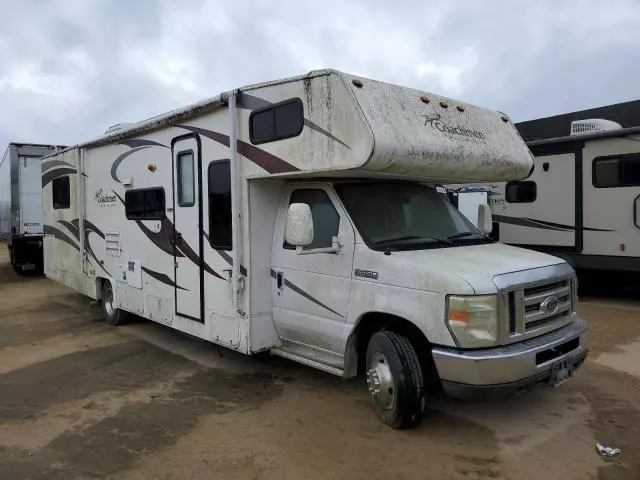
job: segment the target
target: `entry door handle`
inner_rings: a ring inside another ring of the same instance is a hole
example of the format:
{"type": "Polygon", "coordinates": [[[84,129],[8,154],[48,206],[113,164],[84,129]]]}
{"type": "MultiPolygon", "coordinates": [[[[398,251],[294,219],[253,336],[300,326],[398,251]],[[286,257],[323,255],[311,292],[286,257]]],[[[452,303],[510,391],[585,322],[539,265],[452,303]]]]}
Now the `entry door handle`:
{"type": "Polygon", "coordinates": [[[283,273],[281,272],[277,272],[276,275],[277,288],[280,289],[282,289],[283,283],[283,273]]]}

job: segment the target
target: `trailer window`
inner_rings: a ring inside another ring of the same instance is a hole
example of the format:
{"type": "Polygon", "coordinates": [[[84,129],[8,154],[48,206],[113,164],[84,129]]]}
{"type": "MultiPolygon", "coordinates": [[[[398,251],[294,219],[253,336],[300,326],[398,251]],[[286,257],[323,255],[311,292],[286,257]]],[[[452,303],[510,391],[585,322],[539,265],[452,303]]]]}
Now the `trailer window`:
{"type": "Polygon", "coordinates": [[[514,181],[506,183],[505,198],[508,203],[533,203],[537,198],[537,184],[532,181],[514,181]]]}
{"type": "MultiPolygon", "coordinates": [[[[339,215],[332,202],[324,190],[316,189],[300,189],[294,191],[291,195],[289,205],[296,203],[304,203],[309,205],[313,217],[314,237],[312,243],[304,249],[324,248],[332,246],[333,237],[338,235],[339,225],[339,215]]],[[[283,247],[287,249],[295,249],[294,245],[287,244],[285,240],[283,247]]]]}
{"type": "Polygon", "coordinates": [[[594,159],[593,164],[593,186],[600,188],[624,187],[635,186],[640,186],[640,153],[631,154],[607,157],[599,157],[594,159]]]}
{"type": "Polygon", "coordinates": [[[70,207],[70,180],[68,176],[52,180],[52,189],[53,209],[66,209],[70,207]]]}
{"type": "Polygon", "coordinates": [[[145,189],[129,190],[125,192],[125,208],[126,218],[132,220],[161,220],[165,218],[165,196],[163,188],[149,188],[145,189]]]}
{"type": "Polygon", "coordinates": [[[302,132],[304,124],[304,114],[302,100],[296,97],[288,100],[259,109],[254,110],[249,117],[249,123],[250,139],[252,144],[260,144],[280,140],[297,136],[302,132]]]}
{"type": "Polygon", "coordinates": [[[180,152],[177,157],[178,197],[178,203],[180,207],[189,207],[195,205],[195,181],[194,156],[193,151],[187,151],[185,152],[180,152]]]}
{"type": "Polygon", "coordinates": [[[218,250],[232,250],[232,218],[231,187],[230,160],[222,160],[209,163],[208,171],[209,222],[209,239],[211,247],[218,250]]]}

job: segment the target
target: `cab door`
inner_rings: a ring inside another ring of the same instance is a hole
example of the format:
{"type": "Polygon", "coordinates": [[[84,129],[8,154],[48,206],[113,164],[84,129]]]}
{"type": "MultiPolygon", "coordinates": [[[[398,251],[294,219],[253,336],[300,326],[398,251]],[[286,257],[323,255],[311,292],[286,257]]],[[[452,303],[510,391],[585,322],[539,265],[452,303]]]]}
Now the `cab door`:
{"type": "Polygon", "coordinates": [[[272,287],[275,325],[279,335],[283,340],[314,349],[339,354],[343,352],[341,335],[346,319],[351,283],[351,275],[354,252],[354,231],[334,192],[328,187],[321,185],[306,185],[297,187],[289,187],[282,199],[279,211],[272,251],[272,287]],[[299,254],[294,247],[285,243],[284,232],[287,208],[292,203],[307,203],[311,208],[314,225],[314,240],[308,249],[332,247],[332,237],[338,236],[340,245],[339,253],[321,253],[299,254]]]}

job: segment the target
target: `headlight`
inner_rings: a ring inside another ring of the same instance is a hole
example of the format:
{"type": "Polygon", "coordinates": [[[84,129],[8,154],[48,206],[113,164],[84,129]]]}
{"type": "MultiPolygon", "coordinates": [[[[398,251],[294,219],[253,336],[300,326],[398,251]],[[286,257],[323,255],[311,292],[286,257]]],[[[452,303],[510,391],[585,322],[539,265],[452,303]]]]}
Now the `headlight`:
{"type": "Polygon", "coordinates": [[[478,348],[496,345],[497,340],[498,310],[497,295],[482,295],[480,296],[449,296],[447,300],[447,322],[451,332],[458,344],[464,348],[478,348]]]}

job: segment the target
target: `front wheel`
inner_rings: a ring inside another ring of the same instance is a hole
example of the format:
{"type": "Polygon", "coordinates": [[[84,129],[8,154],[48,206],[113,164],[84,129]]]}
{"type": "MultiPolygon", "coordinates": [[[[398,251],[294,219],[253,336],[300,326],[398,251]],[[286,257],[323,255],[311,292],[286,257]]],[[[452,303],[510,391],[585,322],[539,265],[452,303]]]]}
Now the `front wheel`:
{"type": "Polygon", "coordinates": [[[374,334],[369,341],[366,357],[367,371],[367,384],[370,392],[375,413],[383,423],[395,429],[409,428],[418,425],[422,419],[425,406],[425,392],[423,375],[418,358],[412,346],[405,336],[389,331],[382,331],[374,334]]]}
{"type": "Polygon", "coordinates": [[[102,289],[102,307],[104,319],[108,324],[115,325],[121,325],[130,321],[131,316],[132,315],[125,311],[115,307],[115,303],[113,291],[110,281],[104,281],[102,289]]]}

